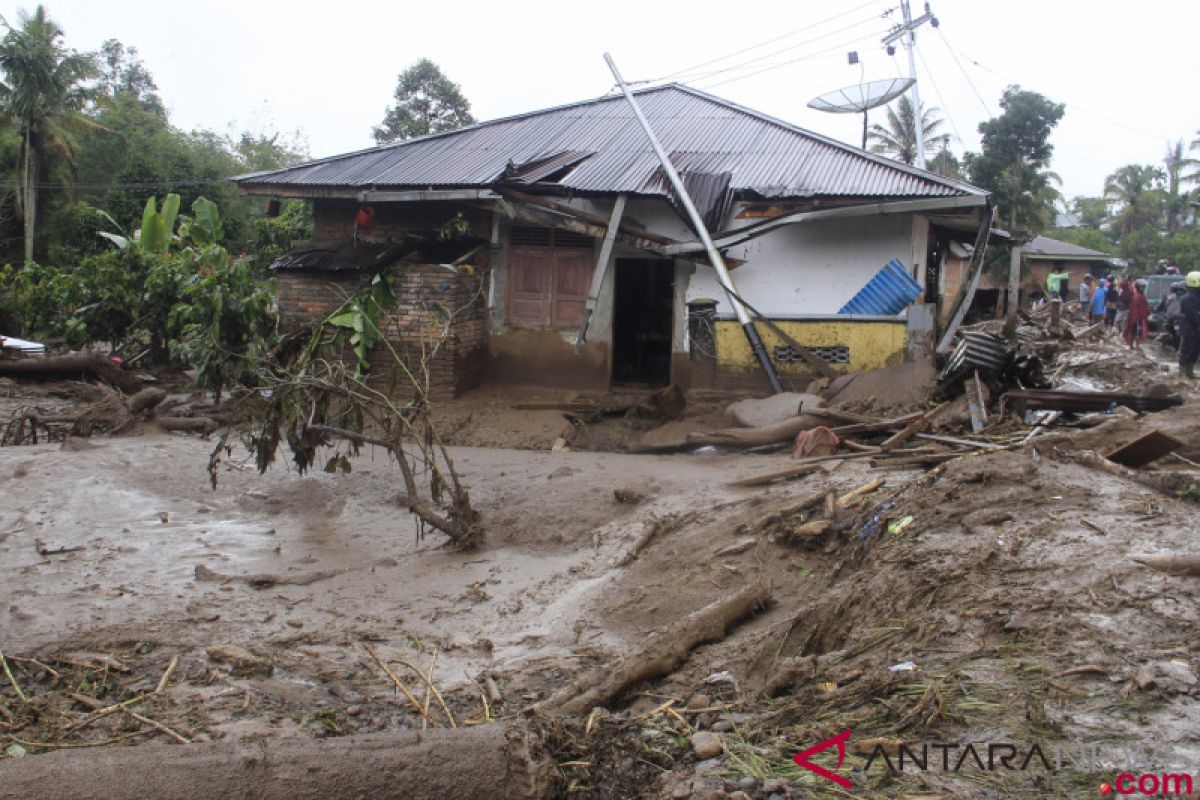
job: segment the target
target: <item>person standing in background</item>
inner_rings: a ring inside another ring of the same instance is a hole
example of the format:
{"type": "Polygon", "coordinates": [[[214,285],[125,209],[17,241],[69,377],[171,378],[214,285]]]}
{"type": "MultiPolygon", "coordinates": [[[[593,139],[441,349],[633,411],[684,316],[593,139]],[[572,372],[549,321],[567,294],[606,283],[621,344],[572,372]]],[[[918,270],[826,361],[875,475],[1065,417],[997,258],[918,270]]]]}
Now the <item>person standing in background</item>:
{"type": "Polygon", "coordinates": [[[1118,302],[1116,320],[1116,328],[1123,332],[1128,315],[1134,292],[1133,282],[1128,278],[1124,278],[1120,285],[1120,292],[1118,298],[1118,302]]]}
{"type": "Polygon", "coordinates": [[[1189,378],[1195,378],[1194,366],[1200,355],[1200,271],[1190,271],[1185,278],[1187,291],[1180,303],[1179,331],[1180,335],[1179,360],[1181,374],[1189,378]]]}
{"type": "Polygon", "coordinates": [[[1090,324],[1095,324],[1099,322],[1103,322],[1106,314],[1106,301],[1107,291],[1105,279],[1100,279],[1097,284],[1092,294],[1089,319],[1090,324]]]}
{"type": "Polygon", "coordinates": [[[1146,282],[1143,278],[1134,282],[1134,292],[1124,330],[1123,337],[1128,346],[1136,350],[1140,350],[1140,342],[1146,338],[1148,330],[1148,322],[1150,314],[1149,305],[1144,293],[1146,282]]]}
{"type": "Polygon", "coordinates": [[[1110,330],[1114,328],[1119,303],[1120,295],[1115,277],[1110,276],[1107,281],[1105,300],[1105,321],[1106,325],[1110,330]]]}
{"type": "Polygon", "coordinates": [[[1081,310],[1087,316],[1089,313],[1093,290],[1093,277],[1089,275],[1084,278],[1079,288],[1079,299],[1081,310]]]}

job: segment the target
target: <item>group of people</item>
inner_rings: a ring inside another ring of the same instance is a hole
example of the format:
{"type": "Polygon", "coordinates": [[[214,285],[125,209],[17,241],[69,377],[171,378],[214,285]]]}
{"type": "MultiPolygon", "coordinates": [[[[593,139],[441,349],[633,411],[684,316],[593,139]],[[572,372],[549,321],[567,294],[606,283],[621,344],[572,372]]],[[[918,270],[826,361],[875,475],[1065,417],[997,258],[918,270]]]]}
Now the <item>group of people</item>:
{"type": "Polygon", "coordinates": [[[1184,290],[1176,293],[1177,285],[1172,287],[1172,296],[1165,301],[1162,308],[1167,326],[1174,326],[1179,338],[1178,356],[1181,373],[1190,378],[1195,378],[1195,365],[1200,356],[1200,271],[1193,271],[1186,274],[1184,290]]]}
{"type": "Polygon", "coordinates": [[[1088,275],[1080,285],[1078,297],[1081,309],[1088,317],[1092,324],[1103,323],[1111,329],[1120,330],[1127,345],[1134,349],[1140,349],[1141,342],[1147,338],[1149,331],[1150,307],[1145,295],[1146,281],[1141,279],[1135,281],[1128,278],[1119,281],[1112,275],[1099,278],[1088,275]]]}
{"type": "MultiPolygon", "coordinates": [[[[1138,349],[1148,336],[1151,311],[1145,292],[1147,282],[1143,279],[1133,280],[1126,278],[1119,280],[1111,275],[1098,278],[1088,275],[1079,286],[1078,297],[1080,308],[1092,324],[1103,323],[1111,329],[1120,330],[1125,343],[1132,349],[1138,349]]],[[[1184,290],[1166,301],[1163,309],[1168,320],[1177,325],[1180,342],[1178,353],[1181,373],[1190,378],[1195,378],[1195,365],[1200,356],[1200,271],[1193,271],[1186,274],[1184,290]]],[[[1047,281],[1047,289],[1050,295],[1067,301],[1067,273],[1060,269],[1049,274],[1047,281]]]]}

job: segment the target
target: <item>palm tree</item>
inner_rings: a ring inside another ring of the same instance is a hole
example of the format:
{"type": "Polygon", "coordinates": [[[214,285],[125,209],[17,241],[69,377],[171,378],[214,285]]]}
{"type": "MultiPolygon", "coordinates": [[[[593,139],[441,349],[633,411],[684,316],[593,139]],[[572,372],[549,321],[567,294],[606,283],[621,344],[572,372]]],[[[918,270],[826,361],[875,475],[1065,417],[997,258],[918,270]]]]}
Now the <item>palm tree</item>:
{"type": "Polygon", "coordinates": [[[1120,168],[1105,179],[1104,198],[1114,203],[1119,210],[1115,219],[1119,234],[1123,236],[1142,226],[1155,224],[1159,218],[1158,211],[1162,200],[1161,184],[1165,177],[1164,172],[1155,166],[1130,164],[1120,168]]]}
{"type": "Polygon", "coordinates": [[[62,29],[47,17],[44,7],[39,5],[33,14],[20,13],[20,27],[14,27],[0,17],[7,32],[0,41],[0,70],[4,73],[0,86],[0,106],[8,120],[19,127],[22,140],[19,156],[20,168],[18,199],[24,214],[24,247],[26,261],[32,261],[37,211],[38,175],[42,160],[51,155],[57,156],[73,167],[74,142],[69,130],[89,125],[80,112],[92,93],[83,84],[97,72],[93,57],[64,48],[61,43],[62,29]]]}
{"type": "MultiPolygon", "coordinates": [[[[1183,139],[1169,145],[1163,160],[1167,182],[1167,192],[1165,200],[1166,228],[1168,235],[1177,232],[1179,221],[1186,211],[1189,193],[1180,191],[1181,183],[1190,179],[1196,181],[1198,176],[1183,176],[1183,169],[1188,166],[1193,166],[1200,162],[1184,155],[1183,139]]],[[[1193,150],[1200,144],[1200,138],[1191,144],[1193,150]]]]}
{"type": "MultiPolygon", "coordinates": [[[[916,160],[916,133],[913,110],[910,99],[906,96],[900,96],[895,109],[889,106],[887,110],[887,127],[876,124],[872,125],[868,138],[871,142],[871,151],[887,155],[906,164],[913,164],[916,160]]],[[[939,133],[945,122],[939,117],[941,109],[923,107],[921,115],[925,147],[929,150],[939,147],[945,148],[950,140],[949,134],[939,133]]]]}

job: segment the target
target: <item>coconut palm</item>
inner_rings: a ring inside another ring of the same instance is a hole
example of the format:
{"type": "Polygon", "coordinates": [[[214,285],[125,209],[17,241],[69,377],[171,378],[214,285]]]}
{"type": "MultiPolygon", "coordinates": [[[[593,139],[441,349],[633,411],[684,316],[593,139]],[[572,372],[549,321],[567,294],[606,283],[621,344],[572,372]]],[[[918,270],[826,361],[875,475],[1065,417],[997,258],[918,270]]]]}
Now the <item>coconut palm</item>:
{"type": "MultiPolygon", "coordinates": [[[[872,151],[886,155],[907,164],[913,164],[916,160],[916,130],[911,102],[907,96],[901,96],[893,108],[887,107],[887,126],[872,124],[868,138],[872,151]]],[[[940,131],[945,123],[940,117],[940,109],[923,107],[921,115],[925,149],[946,148],[951,136],[940,131]]]]}
{"type": "MultiPolygon", "coordinates": [[[[1166,226],[1167,233],[1172,234],[1176,232],[1181,218],[1187,210],[1188,192],[1181,192],[1181,183],[1190,179],[1195,180],[1197,176],[1187,176],[1183,174],[1185,168],[1197,165],[1197,160],[1185,156],[1184,144],[1182,139],[1169,144],[1163,160],[1167,184],[1165,202],[1166,226]]],[[[1195,148],[1200,142],[1199,138],[1191,147],[1195,148]]]]}
{"type": "Polygon", "coordinates": [[[60,41],[64,33],[39,4],[33,14],[20,13],[20,26],[15,27],[0,17],[7,32],[0,41],[0,70],[4,74],[0,86],[0,106],[7,120],[18,127],[22,140],[19,157],[18,199],[24,215],[24,249],[26,262],[32,261],[37,213],[38,177],[42,161],[51,156],[60,158],[73,168],[74,143],[71,130],[93,126],[80,113],[92,92],[83,84],[96,73],[93,57],[64,48],[60,41]]]}
{"type": "Polygon", "coordinates": [[[1120,235],[1125,236],[1141,226],[1153,225],[1158,221],[1162,202],[1161,185],[1165,178],[1164,172],[1155,166],[1130,164],[1120,168],[1106,178],[1104,193],[1105,199],[1113,202],[1118,210],[1114,222],[1120,235]]]}

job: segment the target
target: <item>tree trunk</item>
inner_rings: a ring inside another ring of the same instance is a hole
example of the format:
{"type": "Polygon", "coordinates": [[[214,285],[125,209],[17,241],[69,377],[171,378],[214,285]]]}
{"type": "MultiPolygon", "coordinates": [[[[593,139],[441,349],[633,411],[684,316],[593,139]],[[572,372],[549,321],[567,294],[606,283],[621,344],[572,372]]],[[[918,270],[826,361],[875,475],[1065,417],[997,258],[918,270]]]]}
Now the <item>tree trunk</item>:
{"type": "Polygon", "coordinates": [[[475,798],[535,798],[547,796],[553,788],[553,773],[536,736],[524,723],[498,723],[449,731],[408,731],[319,740],[299,738],[267,739],[258,742],[157,745],[69,750],[5,760],[0,783],[0,800],[51,797],[67,800],[162,798],[193,800],[221,797],[267,800],[325,800],[338,797],[475,798]]]}
{"type": "Polygon", "coordinates": [[[25,133],[25,165],[24,176],[25,180],[24,201],[24,249],[25,263],[33,262],[34,242],[37,202],[37,156],[32,145],[31,125],[27,125],[25,133]]]}

